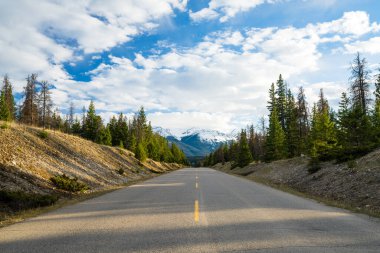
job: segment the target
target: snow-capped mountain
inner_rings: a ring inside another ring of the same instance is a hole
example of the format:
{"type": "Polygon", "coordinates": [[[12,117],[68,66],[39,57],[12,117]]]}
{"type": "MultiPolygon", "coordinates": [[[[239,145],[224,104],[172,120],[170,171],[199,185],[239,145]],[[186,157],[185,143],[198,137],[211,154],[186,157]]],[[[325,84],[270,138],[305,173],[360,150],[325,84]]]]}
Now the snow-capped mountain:
{"type": "Polygon", "coordinates": [[[234,132],[228,134],[215,130],[203,129],[199,128],[181,129],[175,129],[171,130],[160,127],[153,127],[154,131],[167,138],[171,142],[176,143],[185,153],[189,157],[197,157],[204,156],[208,154],[216,149],[223,143],[227,142],[236,138],[236,133],[234,132]]]}

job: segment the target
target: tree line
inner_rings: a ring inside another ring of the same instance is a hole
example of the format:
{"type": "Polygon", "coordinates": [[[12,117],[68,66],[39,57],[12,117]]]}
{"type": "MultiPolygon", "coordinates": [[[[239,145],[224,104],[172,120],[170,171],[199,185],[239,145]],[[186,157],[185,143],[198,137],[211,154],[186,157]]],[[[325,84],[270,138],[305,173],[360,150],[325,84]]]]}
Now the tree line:
{"type": "Polygon", "coordinates": [[[13,93],[13,88],[7,75],[4,76],[0,99],[0,120],[5,121],[16,121],[20,123],[61,131],[65,133],[77,135],[94,142],[100,144],[125,148],[135,153],[136,158],[143,162],[148,158],[158,161],[188,164],[187,158],[180,148],[174,143],[170,143],[163,137],[158,134],[153,132],[151,124],[147,122],[146,115],[143,107],[129,120],[122,112],[117,116],[113,116],[107,124],[104,124],[104,120],[96,112],[94,102],[91,101],[88,108],[83,107],[81,118],[75,115],[75,107],[73,103],[70,103],[68,114],[64,115],[60,113],[58,108],[53,109],[54,105],[51,94],[53,86],[46,81],[37,81],[37,74],[31,74],[26,79],[26,85],[23,92],[23,101],[21,105],[17,107],[13,93]]]}
{"type": "Polygon", "coordinates": [[[338,111],[332,109],[324,94],[323,89],[320,89],[318,101],[309,108],[303,87],[300,87],[295,97],[280,74],[276,83],[272,83],[269,91],[268,110],[269,125],[265,126],[262,118],[260,130],[255,132],[254,126],[250,126],[246,129],[242,129],[236,140],[221,145],[217,150],[206,157],[203,165],[208,166],[229,161],[233,162],[233,166],[243,167],[254,161],[264,161],[269,162],[282,159],[306,155],[310,157],[310,169],[319,170],[319,161],[335,160],[339,162],[351,160],[372,151],[380,146],[380,72],[372,76],[365,58],[358,53],[351,63],[351,75],[349,79],[349,90],[341,94],[338,111]],[[374,88],[373,97],[370,88],[374,88]]]}

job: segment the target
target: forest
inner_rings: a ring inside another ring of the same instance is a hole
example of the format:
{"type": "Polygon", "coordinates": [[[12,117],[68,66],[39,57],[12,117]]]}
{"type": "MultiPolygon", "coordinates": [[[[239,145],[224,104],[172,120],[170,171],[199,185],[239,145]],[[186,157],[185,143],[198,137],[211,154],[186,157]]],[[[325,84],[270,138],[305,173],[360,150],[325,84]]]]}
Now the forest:
{"type": "MultiPolygon", "coordinates": [[[[158,134],[153,132],[151,124],[147,122],[146,115],[143,107],[129,120],[122,112],[116,118],[114,115],[106,125],[101,117],[96,113],[95,104],[91,101],[88,108],[82,107],[82,116],[78,117],[75,113],[76,109],[73,103],[70,103],[67,115],[60,113],[59,109],[54,107],[54,102],[51,95],[53,87],[48,81],[39,81],[36,74],[31,74],[26,79],[26,85],[22,95],[23,97],[21,106],[16,106],[15,99],[13,93],[13,87],[7,75],[4,76],[0,99],[0,120],[7,122],[13,121],[23,124],[40,127],[46,129],[61,131],[68,134],[73,134],[103,145],[116,146],[127,149],[135,153],[136,158],[143,163],[148,158],[158,161],[183,164],[188,164],[187,158],[180,148],[174,143],[170,143],[163,137],[158,134]]],[[[42,133],[46,135],[49,133],[44,130],[42,133]]]]}
{"type": "Polygon", "coordinates": [[[232,162],[232,167],[243,167],[254,161],[263,161],[267,162],[300,156],[310,156],[309,172],[313,173],[320,169],[320,162],[332,160],[339,162],[349,161],[366,154],[380,146],[380,70],[372,76],[367,60],[358,53],[351,63],[348,90],[341,94],[339,106],[337,111],[330,107],[329,103],[324,94],[323,89],[320,89],[318,101],[312,105],[308,105],[303,87],[300,87],[295,98],[285,81],[280,74],[276,84],[272,83],[269,90],[269,99],[267,104],[269,124],[265,125],[265,118],[260,119],[259,129],[255,129],[253,125],[241,130],[236,140],[222,145],[214,152],[205,158],[203,166],[209,166],[219,163],[232,162]]]}

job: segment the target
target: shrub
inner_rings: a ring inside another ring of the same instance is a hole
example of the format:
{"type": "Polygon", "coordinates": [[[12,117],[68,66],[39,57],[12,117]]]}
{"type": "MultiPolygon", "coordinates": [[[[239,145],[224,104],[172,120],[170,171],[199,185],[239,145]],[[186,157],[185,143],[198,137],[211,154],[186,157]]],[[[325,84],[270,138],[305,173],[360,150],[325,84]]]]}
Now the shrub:
{"type": "Polygon", "coordinates": [[[358,163],[354,160],[349,160],[347,163],[348,168],[352,169],[356,168],[357,164],[358,163]]]}
{"type": "Polygon", "coordinates": [[[12,210],[17,211],[40,207],[52,205],[58,200],[58,197],[54,195],[46,195],[31,193],[26,193],[22,191],[11,191],[1,190],[0,193],[0,201],[4,203],[12,209],[12,210]]]}
{"type": "Polygon", "coordinates": [[[48,132],[43,130],[44,131],[40,131],[37,133],[38,137],[42,138],[40,139],[44,139],[48,138],[48,132]]]}
{"type": "Polygon", "coordinates": [[[118,174],[123,175],[124,173],[124,169],[120,168],[117,170],[118,174]]]}
{"type": "Polygon", "coordinates": [[[77,178],[70,178],[64,174],[62,175],[57,175],[51,178],[50,179],[55,186],[59,189],[72,192],[81,192],[90,189],[85,183],[79,182],[77,178]]]}
{"type": "Polygon", "coordinates": [[[319,159],[315,157],[312,157],[309,163],[308,170],[309,173],[311,174],[315,173],[321,169],[321,167],[319,159]]]}
{"type": "Polygon", "coordinates": [[[9,128],[8,124],[6,123],[4,123],[0,125],[0,129],[5,129],[9,128]]]}

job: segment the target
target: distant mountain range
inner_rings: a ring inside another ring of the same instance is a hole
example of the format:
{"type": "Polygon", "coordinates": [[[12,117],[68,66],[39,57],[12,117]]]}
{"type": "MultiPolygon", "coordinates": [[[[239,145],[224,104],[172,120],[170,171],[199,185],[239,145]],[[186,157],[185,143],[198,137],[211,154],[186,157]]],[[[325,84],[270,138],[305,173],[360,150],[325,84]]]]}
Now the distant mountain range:
{"type": "Polygon", "coordinates": [[[184,152],[189,159],[193,157],[203,157],[207,155],[211,152],[218,148],[221,144],[229,141],[235,139],[236,134],[234,131],[229,134],[224,133],[214,130],[209,130],[197,128],[193,128],[185,130],[179,131],[179,134],[173,134],[170,129],[166,129],[159,127],[154,127],[154,131],[167,138],[171,142],[176,143],[184,152]]]}

